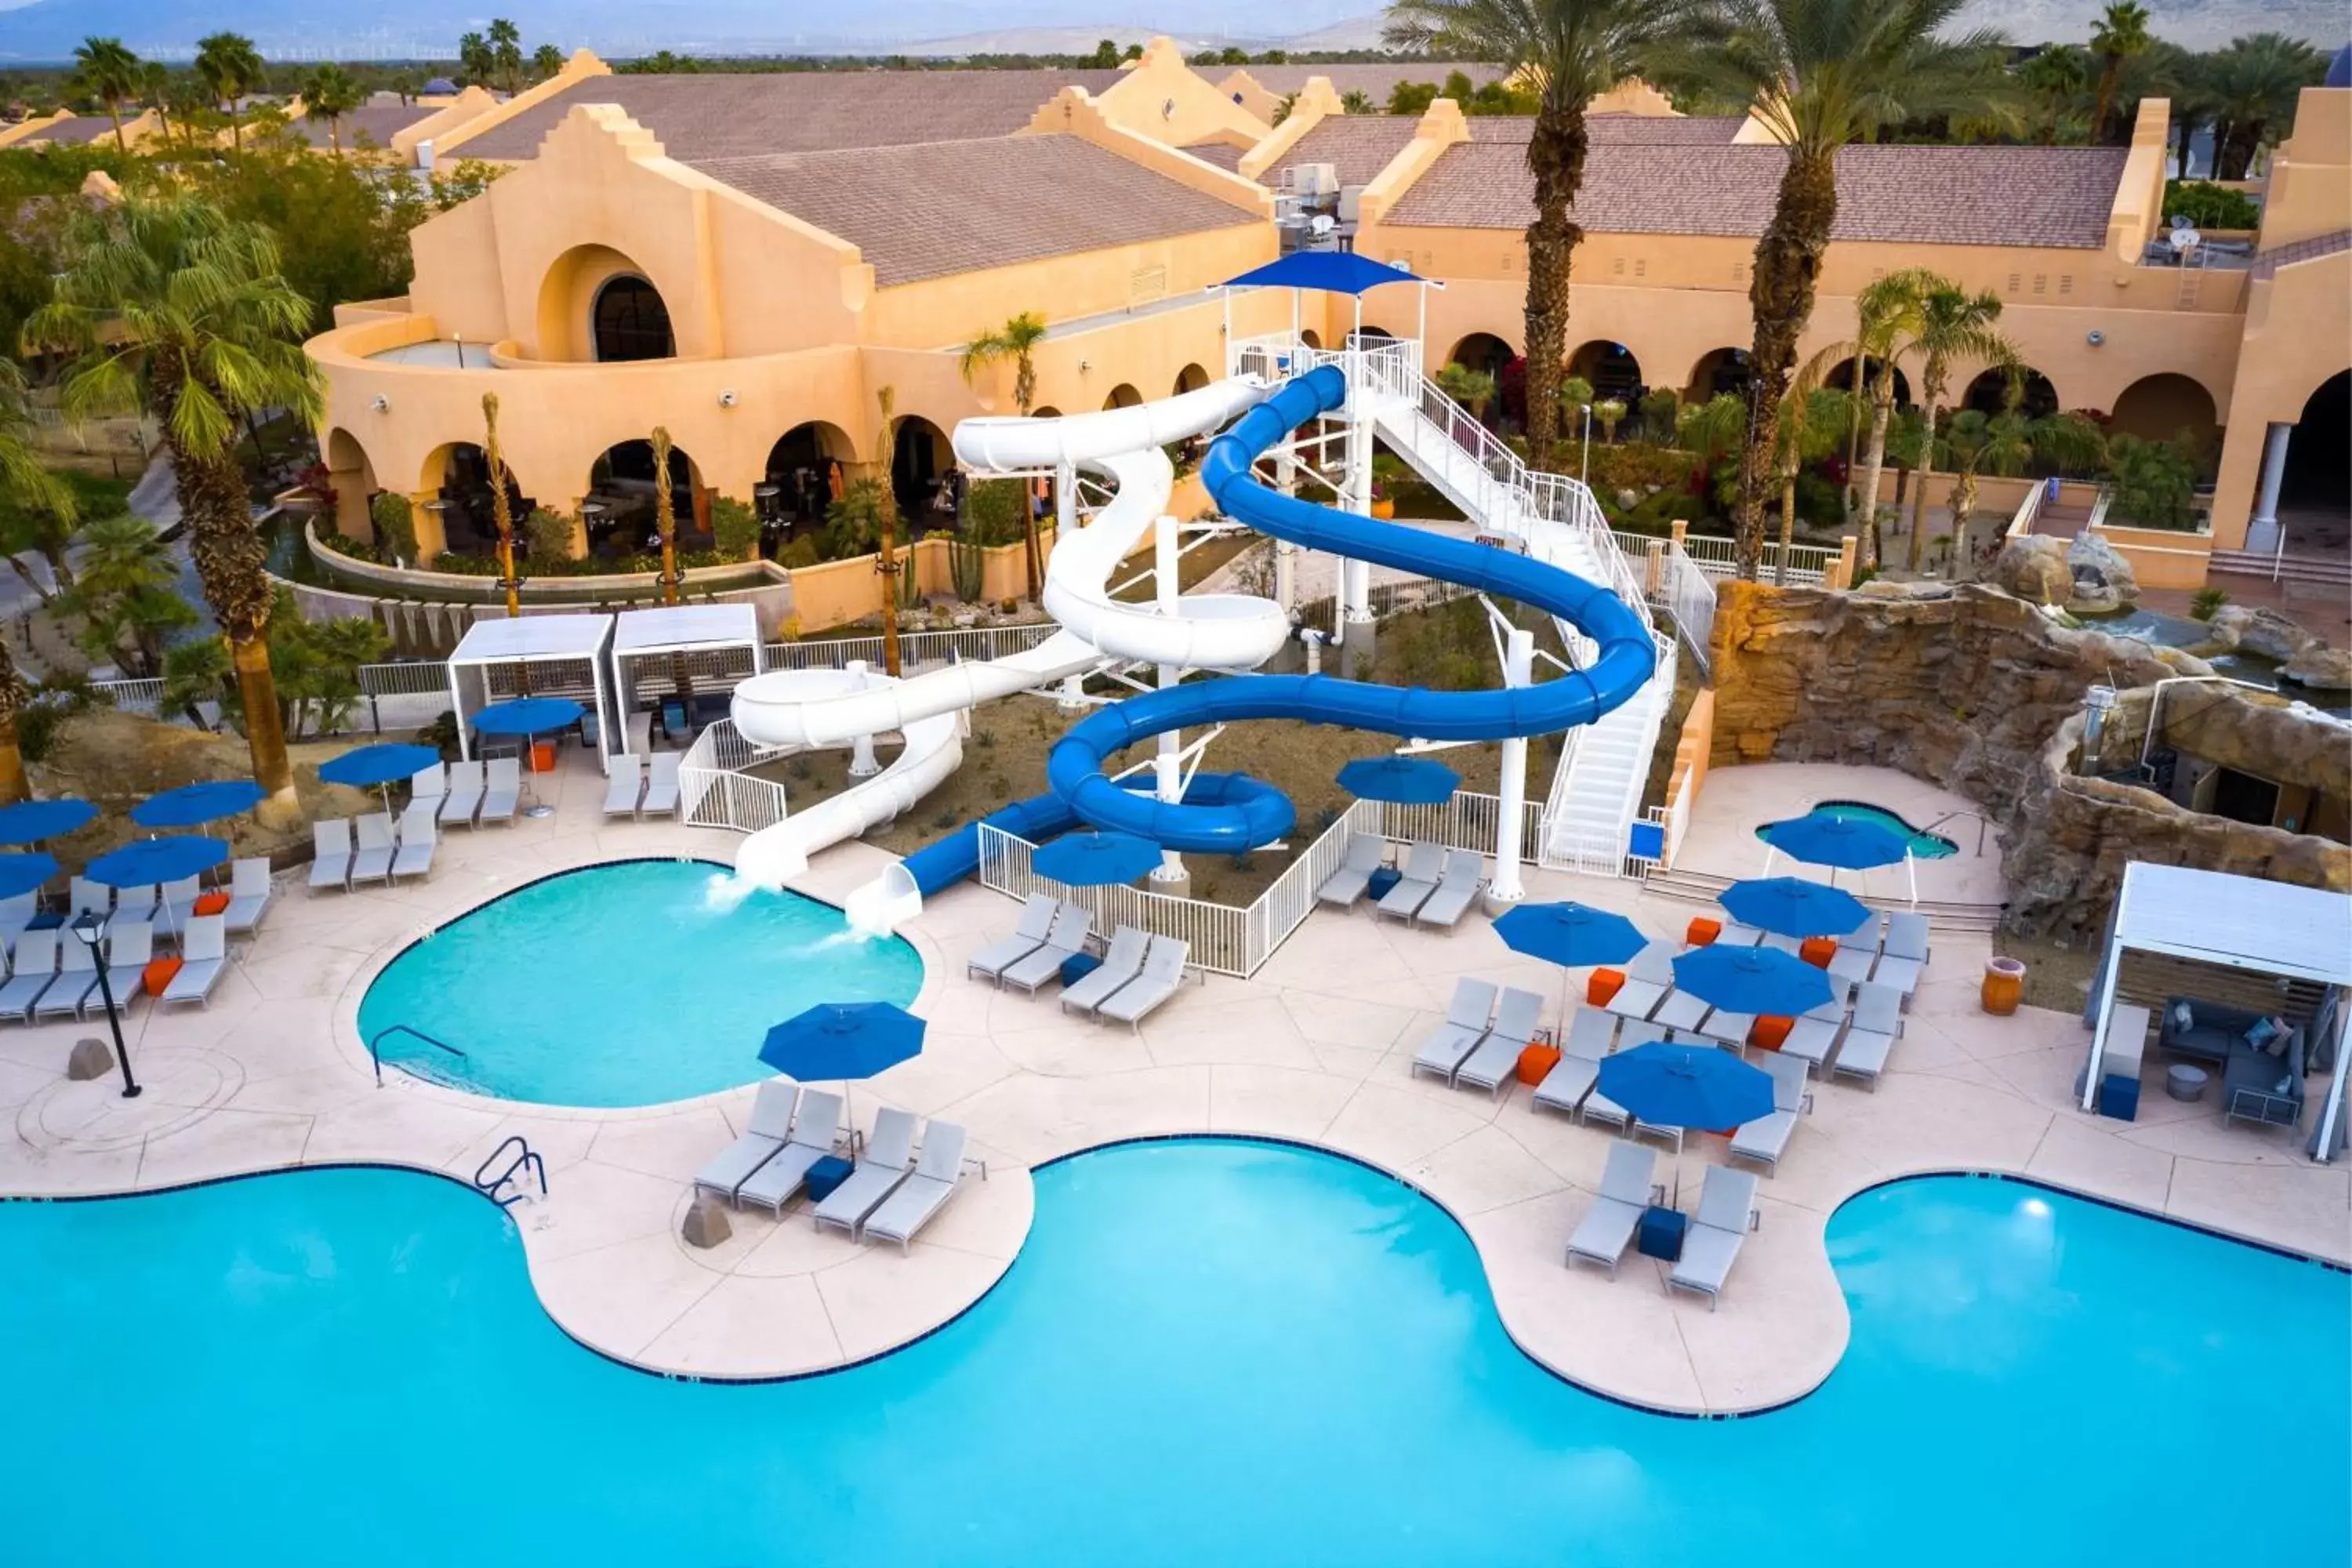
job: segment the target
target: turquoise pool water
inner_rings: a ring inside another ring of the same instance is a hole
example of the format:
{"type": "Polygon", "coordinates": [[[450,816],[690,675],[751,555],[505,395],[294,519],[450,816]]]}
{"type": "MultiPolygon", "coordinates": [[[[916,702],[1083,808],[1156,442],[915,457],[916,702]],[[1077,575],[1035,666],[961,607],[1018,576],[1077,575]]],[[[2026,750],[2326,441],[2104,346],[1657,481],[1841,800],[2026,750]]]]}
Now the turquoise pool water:
{"type": "Polygon", "coordinates": [[[755,1056],[769,1027],[819,1002],[913,1002],[922,982],[922,961],[904,940],[861,941],[850,935],[837,908],[794,894],[758,892],[730,909],[712,900],[709,886],[724,868],[707,862],[641,859],[551,876],[464,915],[404,952],[371,984],[359,1009],[362,1036],[372,1040],[396,1024],[421,1030],[466,1053],[460,1061],[399,1034],[383,1039],[385,1058],[503,1099],[588,1107],[623,1107],[662,1103],[740,1086],[769,1075],[755,1056]]]}
{"type": "MultiPolygon", "coordinates": [[[[2347,1556],[2347,1384],[2352,1284],[2346,1275],[2005,1181],[1931,1178],[1866,1193],[1833,1218],[1830,1246],[1854,1316],[1852,1349],[1823,1388],[1790,1408],[1740,1422],[1669,1420],[1594,1398],[1540,1372],[1502,1333],[1468,1241],[1437,1208],[1393,1181],[1331,1156],[1245,1142],[1196,1141],[1106,1149],[1039,1172],[1035,1230],[1007,1279],[962,1320],[893,1357],[801,1383],[733,1387],[667,1382],[612,1364],[565,1340],[535,1305],[518,1238],[495,1209],[451,1184],[407,1173],[306,1172],[142,1198],[0,1207],[0,1538],[10,1563],[500,1563],[1145,1564],[1926,1564],[2341,1565],[2347,1556]],[[2272,1479],[2252,1525],[2243,1486],[2208,1484],[2252,1471],[2272,1479]]],[[[1770,1311],[1733,1284],[1724,1313],[1770,1311]]],[[[1613,1289],[1654,1290],[1646,1270],[1627,1269],[1613,1289]]]]}
{"type": "MultiPolygon", "coordinates": [[[[1885,828],[1907,843],[1914,858],[1926,859],[1948,858],[1958,853],[1956,842],[1938,835],[1917,829],[1897,813],[1867,803],[1848,801],[1832,801],[1818,803],[1806,816],[1870,823],[1885,828]]],[[[1759,826],[1755,831],[1761,839],[1774,824],[1759,826]]]]}

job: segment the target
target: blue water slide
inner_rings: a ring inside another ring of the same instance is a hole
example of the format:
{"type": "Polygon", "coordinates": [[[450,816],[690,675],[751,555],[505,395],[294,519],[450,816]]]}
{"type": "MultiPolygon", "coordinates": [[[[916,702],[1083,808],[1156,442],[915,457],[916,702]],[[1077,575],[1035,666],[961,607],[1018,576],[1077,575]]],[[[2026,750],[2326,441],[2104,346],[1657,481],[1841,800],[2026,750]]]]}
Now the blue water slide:
{"type": "Polygon", "coordinates": [[[1055,797],[1080,820],[1099,828],[1129,832],[1185,853],[1238,853],[1285,837],[1295,825],[1295,809],[1281,791],[1239,774],[1210,799],[1198,774],[1182,803],[1163,803],[1108,778],[1104,764],[1117,752],[1168,731],[1248,720],[1301,720],[1429,740],[1480,741],[1551,733],[1593,721],[1629,700],[1654,674],[1655,648],[1643,620],[1615,595],[1580,577],[1516,552],[1383,523],[1278,494],[1252,477],[1252,464],[1289,431],[1343,405],[1347,384],[1338,368],[1325,365],[1293,380],[1214,441],[1200,467],[1204,487],[1224,513],[1294,544],[1430,576],[1530,605],[1572,625],[1599,646],[1590,666],[1534,685],[1474,692],[1437,692],[1315,676],[1248,675],[1191,682],[1106,705],[1073,727],[1048,754],[1048,781],[1055,797]]]}
{"type": "MultiPolygon", "coordinates": [[[[983,824],[1038,844],[1078,826],[1079,817],[1061,796],[1049,793],[1012,804],[908,855],[902,864],[926,899],[976,873],[980,858],[980,826],[983,824]]],[[[1187,790],[1187,799],[1214,805],[1244,801],[1273,791],[1272,786],[1241,773],[1196,773],[1187,790]]],[[[1123,783],[1122,789],[1149,791],[1155,787],[1155,780],[1140,777],[1123,783]]]]}

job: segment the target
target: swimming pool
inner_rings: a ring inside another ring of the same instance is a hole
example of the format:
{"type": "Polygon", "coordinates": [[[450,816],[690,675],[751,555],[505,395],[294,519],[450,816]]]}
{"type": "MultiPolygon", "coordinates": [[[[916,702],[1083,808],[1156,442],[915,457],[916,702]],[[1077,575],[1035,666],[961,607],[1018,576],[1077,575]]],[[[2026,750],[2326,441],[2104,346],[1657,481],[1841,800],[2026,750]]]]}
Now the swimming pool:
{"type": "MultiPolygon", "coordinates": [[[[1958,853],[1954,840],[1914,827],[1900,815],[1883,807],[1857,801],[1826,801],[1816,804],[1806,816],[1843,820],[1867,822],[1885,828],[1907,843],[1914,859],[1947,858],[1958,853]]],[[[1757,836],[1762,839],[1775,824],[1765,824],[1756,829],[1757,836]]]]}
{"type": "Polygon", "coordinates": [[[372,983],[359,1009],[362,1037],[373,1040],[396,1025],[425,1032],[466,1054],[459,1060],[400,1034],[384,1038],[385,1058],[483,1093],[513,1100],[599,1108],[658,1104],[736,1087],[769,1075],[755,1057],[769,1027],[819,1002],[912,1002],[922,984],[922,961],[903,939],[857,940],[835,907],[788,892],[756,892],[731,909],[712,900],[709,885],[725,868],[699,860],[637,860],[598,866],[542,879],[467,913],[401,952],[372,983]]]}
{"type": "MultiPolygon", "coordinates": [[[[305,1172],[129,1200],[1,1205],[0,1384],[0,1534],[11,1563],[652,1563],[1321,1564],[1953,1563],[2339,1564],[2347,1559],[2346,1412],[2352,1285],[2347,1275],[2014,1183],[1949,1177],[1864,1193],[1833,1217],[1829,1242],[1854,1317],[1850,1352],[1820,1392],[1780,1412],[1729,1423],[1666,1419],[1592,1397],[1538,1370],[1503,1334],[1467,1238],[1417,1193],[1351,1162],[1281,1145],[1192,1140],[1112,1147],[1038,1172],[1036,1226],[1003,1283],[944,1331],[878,1363],[795,1383],[737,1387],[668,1381],[624,1369],[564,1340],[532,1299],[518,1238],[498,1213],[451,1182],[374,1169],[305,1172]],[[2216,1463],[2276,1476],[2255,1529],[2221,1488],[2148,1489],[2168,1464],[2200,1476],[2216,1463]]],[[[1779,1310],[1733,1288],[1724,1313],[1779,1310]]],[[[1629,1267],[1612,1289],[1654,1290],[1647,1269],[1629,1267]]]]}

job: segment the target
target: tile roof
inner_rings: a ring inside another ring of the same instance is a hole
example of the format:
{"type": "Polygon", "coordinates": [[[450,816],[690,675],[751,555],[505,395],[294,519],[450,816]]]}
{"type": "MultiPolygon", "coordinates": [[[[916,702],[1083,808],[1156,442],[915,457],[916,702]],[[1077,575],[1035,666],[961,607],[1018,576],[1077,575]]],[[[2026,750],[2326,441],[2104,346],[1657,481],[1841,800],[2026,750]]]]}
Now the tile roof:
{"type": "MultiPolygon", "coordinates": [[[[394,134],[439,111],[428,106],[371,102],[341,118],[340,136],[345,149],[357,145],[362,136],[377,148],[390,147],[394,134]]],[[[329,147],[332,141],[327,121],[299,118],[289,121],[289,130],[314,147],[329,147]]]]}
{"type": "Polygon", "coordinates": [[[1236,71],[1245,71],[1269,92],[1286,96],[1302,90],[1310,78],[1327,77],[1340,94],[1361,89],[1383,105],[1397,82],[1440,85],[1455,70],[1468,76],[1475,89],[1499,79],[1504,74],[1500,68],[1486,64],[1422,61],[1406,64],[1244,65],[1219,73],[1217,68],[1204,61],[1196,64],[1193,69],[1221,83],[1236,71]]]}
{"type": "Polygon", "coordinates": [[[1269,175],[1282,167],[1325,163],[1335,163],[1341,185],[1368,185],[1412,139],[1418,121],[1414,117],[1378,115],[1332,115],[1317,123],[1280,161],[1269,175]]]}
{"type": "Polygon", "coordinates": [[[1230,173],[1237,172],[1238,163],[1246,149],[1222,142],[1212,142],[1192,144],[1180,149],[1189,155],[1230,173]]]}
{"type": "Polygon", "coordinates": [[[845,151],[696,161],[696,168],[747,195],[858,247],[884,287],[967,271],[1261,222],[1249,211],[1191,189],[1073,135],[1045,134],[845,151]]]}
{"type": "MultiPolygon", "coordinates": [[[[85,145],[113,133],[113,123],[110,117],[102,115],[90,116],[83,115],[58,121],[36,131],[26,140],[46,142],[54,146],[73,146],[85,145]]],[[[126,126],[134,115],[127,112],[123,117],[126,126]]]]}
{"type": "MultiPolygon", "coordinates": [[[[1604,114],[1587,117],[1588,138],[1592,145],[1728,145],[1744,121],[1743,117],[1680,117],[1604,114]]],[[[1525,116],[1471,116],[1466,120],[1474,142],[1506,142],[1524,146],[1531,138],[1535,119],[1525,116]]]]}
{"type": "Polygon", "coordinates": [[[1119,71],[940,71],[613,74],[588,79],[527,108],[455,150],[456,155],[511,161],[528,160],[574,104],[617,104],[681,161],[999,137],[1019,130],[1066,85],[1078,85],[1097,95],[1122,79],[1119,71]]]}
{"type": "Polygon", "coordinates": [[[2352,248],[2352,230],[2339,230],[2293,242],[2257,256],[2252,270],[2255,279],[2271,279],[2281,268],[2352,248]]]}
{"type": "MultiPolygon", "coordinates": [[[[2106,223],[2128,151],[2122,149],[1883,145],[1849,147],[1839,157],[1836,239],[2096,247],[2105,241],[2106,223]]],[[[1772,210],[1786,154],[1775,146],[1601,145],[1595,148],[1573,213],[1591,232],[1750,237],[1760,234],[1772,210]]],[[[1402,226],[1523,228],[1532,213],[1532,181],[1517,145],[1475,142],[1451,149],[1401,199],[1387,221],[1402,226]]]]}

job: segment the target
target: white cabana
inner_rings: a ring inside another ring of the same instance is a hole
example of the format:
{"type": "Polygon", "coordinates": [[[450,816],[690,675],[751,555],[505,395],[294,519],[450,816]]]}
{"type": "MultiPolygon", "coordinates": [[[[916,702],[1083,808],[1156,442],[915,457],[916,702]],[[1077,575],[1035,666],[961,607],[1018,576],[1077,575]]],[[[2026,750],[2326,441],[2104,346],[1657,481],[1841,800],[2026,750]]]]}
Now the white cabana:
{"type": "Polygon", "coordinates": [[[2094,1109],[2124,959],[2130,952],[2158,954],[2258,974],[2337,988],[2333,1005],[2322,1005],[2312,1023],[2334,1035],[2333,1070],[2309,1146],[2317,1159],[2326,1161],[2336,1147],[2345,1109],[2345,1058],[2352,1047],[2352,1005],[2347,1005],[2343,988],[2352,987],[2352,896],[2221,872],[2133,861],[2127,865],[2114,910],[2088,1016],[2095,1031],[2082,1102],[2084,1110],[2094,1109]]]}
{"type": "MultiPolygon", "coordinates": [[[[717,603],[622,611],[615,617],[610,660],[613,690],[624,720],[642,704],[639,686],[657,674],[666,678],[682,658],[690,679],[713,690],[730,689],[740,681],[764,670],[764,646],[754,605],[748,603],[717,603]],[[648,658],[661,661],[653,671],[645,667],[648,658]]],[[[608,750],[625,745],[623,735],[616,731],[608,750]]]]}
{"type": "Polygon", "coordinates": [[[609,773],[608,754],[616,725],[616,707],[606,686],[606,655],[612,641],[614,617],[610,615],[559,614],[478,620],[446,661],[458,730],[461,757],[471,758],[472,715],[492,703],[517,696],[526,666],[535,695],[565,695],[582,702],[597,720],[600,766],[609,773]]]}

